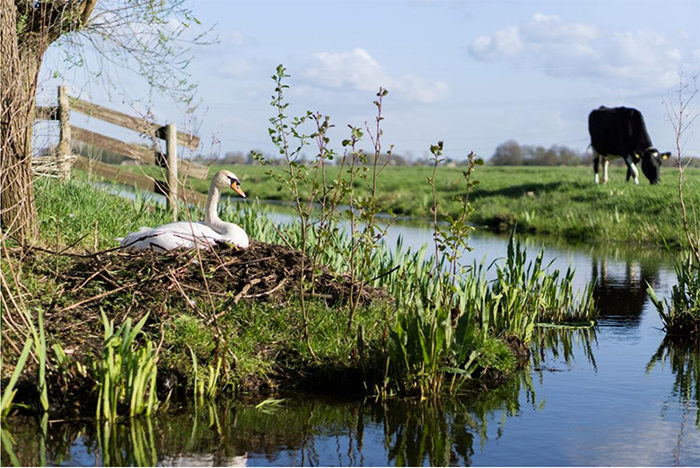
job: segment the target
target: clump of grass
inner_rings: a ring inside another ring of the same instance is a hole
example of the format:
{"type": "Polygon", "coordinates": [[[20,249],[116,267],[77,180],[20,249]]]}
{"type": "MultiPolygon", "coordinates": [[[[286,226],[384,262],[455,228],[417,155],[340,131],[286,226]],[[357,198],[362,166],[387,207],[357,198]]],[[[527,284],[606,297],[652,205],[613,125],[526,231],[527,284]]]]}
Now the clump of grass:
{"type": "Polygon", "coordinates": [[[671,394],[680,404],[689,409],[695,406],[695,425],[700,430],[700,411],[697,411],[697,402],[700,397],[700,355],[697,351],[697,342],[685,339],[678,339],[678,337],[666,336],[655,353],[648,362],[646,368],[647,374],[652,373],[657,366],[670,369],[675,377],[671,394]]]}
{"type": "Polygon", "coordinates": [[[538,322],[555,323],[579,323],[589,325],[598,316],[593,297],[593,284],[589,283],[579,294],[575,294],[573,286],[574,272],[570,267],[562,277],[559,270],[548,271],[551,265],[543,266],[544,249],[541,249],[534,261],[528,262],[526,249],[512,233],[509,241],[505,265],[496,265],[497,277],[487,295],[487,304],[481,315],[481,324],[498,334],[513,333],[525,344],[531,341],[534,328],[538,322]]]}
{"type": "Polygon", "coordinates": [[[157,355],[152,342],[147,339],[141,347],[135,341],[148,318],[148,313],[132,328],[129,317],[115,333],[114,322],[107,319],[103,311],[102,318],[104,330],[104,347],[101,361],[97,365],[96,373],[99,377],[99,394],[96,414],[98,419],[104,418],[109,421],[115,421],[120,416],[128,414],[120,412],[121,408],[127,407],[129,417],[144,415],[149,416],[157,407],[156,387],[157,369],[157,355]]]}
{"type": "Polygon", "coordinates": [[[200,370],[195,352],[188,346],[192,358],[193,380],[193,396],[196,404],[203,405],[205,399],[210,400],[215,399],[219,392],[219,387],[218,383],[221,375],[221,371],[222,359],[219,357],[216,362],[216,366],[208,365],[206,374],[200,370]]]}
{"type": "Polygon", "coordinates": [[[39,395],[39,403],[42,412],[47,412],[49,408],[48,387],[46,378],[47,364],[47,352],[46,339],[43,318],[43,312],[38,309],[37,316],[37,324],[35,325],[33,316],[25,306],[20,311],[24,325],[27,327],[25,343],[7,387],[3,390],[2,401],[0,408],[0,415],[3,419],[8,414],[12,406],[12,402],[16,393],[16,389],[14,388],[21,373],[27,364],[27,360],[33,348],[34,352],[33,356],[38,365],[37,391],[39,395]]]}
{"type": "Polygon", "coordinates": [[[678,283],[672,288],[671,297],[663,302],[659,299],[651,285],[647,284],[647,291],[660,316],[667,334],[686,337],[697,341],[700,334],[700,264],[692,254],[686,254],[682,260],[675,262],[675,270],[678,283]]]}
{"type": "Polygon", "coordinates": [[[137,192],[132,201],[115,196],[103,190],[96,189],[93,181],[77,172],[70,180],[61,183],[43,178],[35,182],[37,210],[40,214],[39,220],[43,243],[62,249],[66,247],[74,248],[105,249],[117,245],[114,239],[143,226],[157,226],[173,220],[165,208],[152,205],[147,197],[137,192]]]}

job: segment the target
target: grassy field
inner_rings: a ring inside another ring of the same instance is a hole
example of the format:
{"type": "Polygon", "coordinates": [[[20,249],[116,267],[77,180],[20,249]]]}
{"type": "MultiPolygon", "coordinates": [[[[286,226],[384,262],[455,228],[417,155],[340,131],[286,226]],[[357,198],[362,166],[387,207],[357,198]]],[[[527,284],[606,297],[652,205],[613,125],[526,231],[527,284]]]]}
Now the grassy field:
{"type": "MultiPolygon", "coordinates": [[[[639,186],[625,182],[625,168],[614,167],[610,169],[610,181],[604,185],[594,185],[591,167],[494,167],[484,166],[477,169],[474,177],[481,182],[473,189],[472,199],[475,210],[470,221],[497,231],[509,231],[517,223],[518,231],[558,236],[577,242],[622,242],[678,246],[683,243],[677,181],[677,169],[663,168],[661,184],[652,186],[642,177],[639,186]]],[[[431,188],[426,181],[432,169],[428,167],[387,167],[378,180],[379,205],[385,210],[392,210],[395,215],[430,218],[431,188]]],[[[210,175],[221,169],[229,169],[241,178],[243,187],[249,197],[264,200],[290,200],[292,196],[281,188],[267,173],[276,167],[247,166],[211,166],[210,175]]],[[[460,204],[453,197],[463,194],[461,168],[439,168],[436,179],[436,187],[441,210],[452,215],[457,213],[460,204]]],[[[696,207],[700,207],[700,169],[694,168],[686,171],[687,197],[696,207]]],[[[209,181],[192,180],[193,188],[206,193],[209,181]]],[[[328,167],[329,177],[336,177],[338,168],[328,167]]],[[[363,188],[358,182],[355,188],[361,193],[363,188]]]]}

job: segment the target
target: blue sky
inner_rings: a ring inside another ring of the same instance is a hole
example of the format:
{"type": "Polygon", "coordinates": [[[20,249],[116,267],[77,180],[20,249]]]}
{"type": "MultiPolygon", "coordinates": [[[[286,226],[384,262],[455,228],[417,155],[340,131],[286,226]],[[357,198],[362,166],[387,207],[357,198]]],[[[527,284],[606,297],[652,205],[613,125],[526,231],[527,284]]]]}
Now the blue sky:
{"type": "MultiPolygon", "coordinates": [[[[347,124],[358,126],[373,122],[375,92],[381,85],[390,91],[384,102],[384,145],[393,144],[396,154],[425,157],[431,144],[444,139],[447,156],[461,160],[470,150],[489,158],[499,144],[512,138],[522,144],[564,145],[583,151],[588,146],[587,115],[600,105],[636,107],[643,112],[652,141],[660,150],[671,150],[675,140],[664,103],[678,100],[670,91],[678,87],[678,71],[683,70],[687,80],[700,71],[700,4],[697,0],[633,1],[614,0],[502,1],[375,0],[371,1],[192,1],[194,14],[218,36],[218,44],[192,48],[191,80],[199,84],[196,120],[205,153],[258,150],[274,152],[267,130],[273,111],[269,104],[274,85],[270,77],[279,63],[284,64],[291,76],[287,96],[292,116],[310,110],[329,115],[336,127],[330,135],[337,149],[348,134],[347,124]]],[[[193,124],[165,97],[151,94],[142,79],[126,71],[116,73],[119,85],[107,91],[95,82],[87,86],[85,73],[64,66],[61,48],[53,47],[44,63],[39,102],[51,100],[59,82],[97,103],[128,111],[127,100],[144,101],[160,121],[172,121],[185,128],[193,124]],[[62,78],[49,78],[58,70],[62,78]]],[[[700,130],[697,123],[685,135],[685,154],[700,155],[700,130]]],[[[119,132],[93,123],[101,131],[117,137],[119,132]]]]}

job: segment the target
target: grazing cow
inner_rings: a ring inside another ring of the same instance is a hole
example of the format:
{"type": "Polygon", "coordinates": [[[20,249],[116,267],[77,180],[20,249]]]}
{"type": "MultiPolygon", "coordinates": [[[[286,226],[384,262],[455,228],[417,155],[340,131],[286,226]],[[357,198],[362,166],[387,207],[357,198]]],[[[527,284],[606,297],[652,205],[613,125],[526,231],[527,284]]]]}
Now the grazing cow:
{"type": "Polygon", "coordinates": [[[659,172],[662,161],[669,157],[670,153],[661,154],[653,146],[647,131],[642,114],[636,109],[623,107],[609,108],[603,106],[592,111],[589,116],[589,131],[591,138],[591,143],[594,153],[594,182],[598,183],[598,177],[600,158],[604,159],[603,182],[607,182],[609,158],[622,157],[627,165],[627,181],[633,176],[635,184],[638,184],[638,172],[635,164],[641,160],[643,172],[652,185],[660,182],[659,172]]]}

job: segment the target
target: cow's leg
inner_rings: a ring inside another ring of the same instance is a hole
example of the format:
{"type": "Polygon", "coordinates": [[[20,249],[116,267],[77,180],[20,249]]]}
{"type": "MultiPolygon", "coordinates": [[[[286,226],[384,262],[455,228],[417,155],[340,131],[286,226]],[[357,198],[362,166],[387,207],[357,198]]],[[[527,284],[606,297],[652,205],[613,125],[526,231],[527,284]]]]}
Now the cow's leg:
{"type": "Polygon", "coordinates": [[[607,183],[608,179],[608,174],[609,160],[608,158],[604,158],[603,169],[603,183],[607,183]]]}
{"type": "Polygon", "coordinates": [[[599,169],[600,155],[594,150],[593,149],[593,153],[594,179],[594,183],[597,184],[599,183],[599,174],[598,176],[599,169]]]}
{"type": "Polygon", "coordinates": [[[634,182],[637,186],[639,184],[638,179],[638,173],[637,169],[635,165],[632,161],[631,157],[628,156],[624,158],[624,159],[627,165],[628,170],[627,173],[626,181],[628,182],[630,178],[630,177],[634,177],[634,182]]]}

